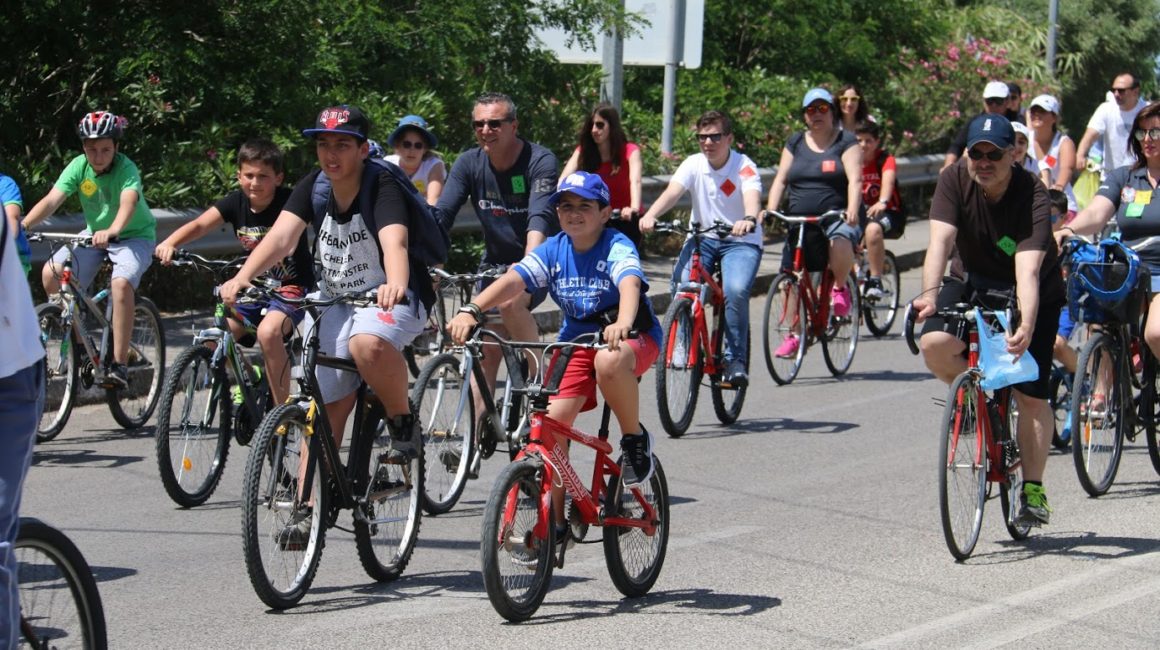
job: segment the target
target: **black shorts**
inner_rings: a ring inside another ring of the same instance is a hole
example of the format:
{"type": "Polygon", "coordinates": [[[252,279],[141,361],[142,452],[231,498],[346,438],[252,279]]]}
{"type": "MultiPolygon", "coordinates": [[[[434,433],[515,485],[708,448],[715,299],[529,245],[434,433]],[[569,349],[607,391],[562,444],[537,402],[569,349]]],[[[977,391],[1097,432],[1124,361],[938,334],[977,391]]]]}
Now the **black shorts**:
{"type": "MultiPolygon", "coordinates": [[[[1053,348],[1059,324],[1059,315],[1063,305],[1059,303],[1040,305],[1036,323],[1027,353],[1031,354],[1039,369],[1039,376],[1036,381],[1017,384],[1013,387],[1029,397],[1044,399],[1049,397],[1049,385],[1052,368],[1053,348]]],[[[937,298],[936,307],[941,310],[962,302],[996,310],[1006,308],[1006,297],[996,292],[983,292],[957,279],[945,278],[937,298]]],[[[921,334],[938,331],[954,334],[958,332],[956,324],[934,315],[923,323],[921,334]]],[[[961,338],[965,345],[968,341],[965,330],[961,338]]]]}
{"type": "Polygon", "coordinates": [[[906,223],[905,216],[900,213],[892,211],[884,211],[877,216],[872,218],[867,216],[865,207],[862,208],[862,226],[864,233],[869,223],[878,223],[882,229],[884,238],[892,240],[901,238],[904,233],[906,223]]]}
{"type": "MultiPolygon", "coordinates": [[[[811,272],[821,272],[828,266],[829,240],[825,232],[818,225],[806,224],[803,247],[805,269],[811,272]]],[[[781,272],[789,272],[793,270],[794,252],[797,247],[798,235],[798,229],[804,226],[793,226],[788,231],[782,252],[781,267],[781,272]]]]}

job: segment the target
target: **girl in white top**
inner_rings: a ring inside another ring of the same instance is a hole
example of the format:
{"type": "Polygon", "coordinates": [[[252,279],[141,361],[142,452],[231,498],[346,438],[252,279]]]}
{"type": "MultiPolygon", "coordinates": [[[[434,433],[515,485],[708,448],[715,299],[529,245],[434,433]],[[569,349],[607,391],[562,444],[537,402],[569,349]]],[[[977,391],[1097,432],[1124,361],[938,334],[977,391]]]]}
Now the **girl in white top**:
{"type": "Polygon", "coordinates": [[[1069,176],[1075,164],[1076,156],[1076,146],[1071,138],[1059,132],[1060,102],[1054,96],[1043,94],[1032,99],[1028,113],[1028,120],[1034,134],[1033,145],[1031,153],[1037,161],[1037,171],[1047,188],[1063,191],[1068,200],[1069,219],[1077,212],[1078,208],[1069,176]]]}
{"type": "Polygon", "coordinates": [[[441,194],[446,176],[445,165],[441,158],[433,151],[437,145],[437,138],[430,132],[427,122],[418,115],[408,115],[400,120],[397,127],[387,139],[387,145],[396,152],[392,155],[387,155],[384,159],[399,166],[408,176],[418,191],[425,196],[429,205],[435,205],[441,194]]]}

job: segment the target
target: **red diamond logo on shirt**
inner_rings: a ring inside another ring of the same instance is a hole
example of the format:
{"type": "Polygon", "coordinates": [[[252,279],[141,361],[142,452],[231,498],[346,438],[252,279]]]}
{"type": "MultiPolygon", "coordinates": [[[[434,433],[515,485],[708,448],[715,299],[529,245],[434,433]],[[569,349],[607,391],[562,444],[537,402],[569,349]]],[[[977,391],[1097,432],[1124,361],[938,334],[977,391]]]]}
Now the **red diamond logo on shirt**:
{"type": "Polygon", "coordinates": [[[731,196],[734,191],[736,187],[730,179],[726,179],[720,187],[721,191],[727,196],[731,196]]]}

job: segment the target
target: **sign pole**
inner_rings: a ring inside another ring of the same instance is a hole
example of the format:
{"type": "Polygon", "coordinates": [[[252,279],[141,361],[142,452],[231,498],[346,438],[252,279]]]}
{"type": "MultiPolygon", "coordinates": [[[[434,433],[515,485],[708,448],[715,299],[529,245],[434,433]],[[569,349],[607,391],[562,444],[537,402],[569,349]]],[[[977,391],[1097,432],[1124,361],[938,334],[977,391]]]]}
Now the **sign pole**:
{"type": "MultiPolygon", "coordinates": [[[[605,32],[602,51],[602,60],[603,70],[601,90],[601,100],[612,104],[618,112],[622,112],[624,70],[623,69],[623,35],[615,24],[605,32]]],[[[618,0],[618,17],[623,18],[625,12],[624,0],[618,0]]]]}
{"type": "Polygon", "coordinates": [[[673,133],[675,116],[676,82],[677,67],[682,57],[683,51],[684,20],[685,0],[670,0],[672,13],[670,41],[671,46],[668,59],[665,65],[663,95],[663,120],[661,149],[664,154],[672,154],[673,133]]]}

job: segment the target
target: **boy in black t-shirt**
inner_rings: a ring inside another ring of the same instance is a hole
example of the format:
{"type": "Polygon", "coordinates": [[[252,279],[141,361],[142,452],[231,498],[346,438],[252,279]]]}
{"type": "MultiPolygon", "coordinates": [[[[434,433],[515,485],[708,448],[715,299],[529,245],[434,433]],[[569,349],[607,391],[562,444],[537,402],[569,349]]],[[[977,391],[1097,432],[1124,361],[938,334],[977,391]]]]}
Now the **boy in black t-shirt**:
{"type": "MultiPolygon", "coordinates": [[[[201,238],[227,223],[232,226],[244,250],[251,252],[273,225],[291,192],[283,186],[283,153],[272,141],[254,138],[241,146],[237,156],[239,189],[228,194],[194,220],[184,225],[155,247],[154,255],[165,265],[169,265],[178,247],[201,238]]],[[[243,342],[252,341],[255,333],[263,354],[274,404],[285,402],[289,389],[289,366],[284,342],[303,317],[302,311],[278,300],[234,306],[230,310],[228,322],[235,339],[243,342]]],[[[266,276],[281,283],[280,294],[299,299],[314,284],[313,267],[304,232],[293,253],[271,269],[266,276]]]]}

